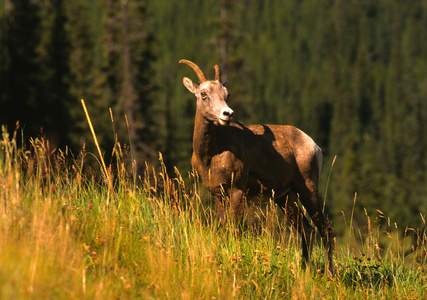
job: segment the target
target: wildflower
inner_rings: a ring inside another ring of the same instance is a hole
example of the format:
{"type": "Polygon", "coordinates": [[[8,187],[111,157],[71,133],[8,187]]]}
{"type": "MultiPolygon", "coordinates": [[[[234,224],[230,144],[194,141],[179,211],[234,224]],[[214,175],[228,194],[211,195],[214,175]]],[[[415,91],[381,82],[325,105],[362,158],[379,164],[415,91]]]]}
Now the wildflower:
{"type": "Polygon", "coordinates": [[[89,204],[88,207],[90,209],[92,209],[92,204],[89,204]]]}

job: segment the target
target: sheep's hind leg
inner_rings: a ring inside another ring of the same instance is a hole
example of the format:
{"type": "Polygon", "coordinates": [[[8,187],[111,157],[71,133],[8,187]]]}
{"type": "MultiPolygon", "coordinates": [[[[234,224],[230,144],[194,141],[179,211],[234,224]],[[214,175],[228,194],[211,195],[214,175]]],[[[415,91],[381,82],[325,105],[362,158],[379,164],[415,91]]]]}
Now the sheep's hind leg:
{"type": "Polygon", "coordinates": [[[306,209],[311,219],[317,228],[321,236],[325,251],[325,261],[327,261],[324,268],[328,268],[329,274],[331,277],[334,273],[333,266],[333,254],[334,246],[335,242],[334,231],[329,220],[323,213],[321,208],[320,201],[318,195],[317,186],[311,181],[307,181],[306,186],[302,187],[298,190],[300,197],[301,202],[306,209]]]}
{"type": "Polygon", "coordinates": [[[314,232],[313,228],[307,219],[302,212],[298,204],[298,198],[295,192],[291,192],[275,199],[275,201],[283,211],[287,219],[290,223],[297,231],[300,235],[302,240],[303,266],[307,265],[310,266],[311,253],[312,249],[313,241],[313,236],[314,232]]]}

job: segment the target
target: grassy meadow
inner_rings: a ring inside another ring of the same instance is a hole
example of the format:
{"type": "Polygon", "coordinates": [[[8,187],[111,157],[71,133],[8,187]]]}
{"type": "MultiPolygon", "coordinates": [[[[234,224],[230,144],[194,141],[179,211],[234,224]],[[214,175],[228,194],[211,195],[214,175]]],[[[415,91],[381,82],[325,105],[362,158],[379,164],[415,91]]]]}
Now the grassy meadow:
{"type": "Polygon", "coordinates": [[[427,298],[426,230],[424,216],[419,216],[423,227],[404,231],[380,212],[378,216],[366,216],[366,227],[354,229],[350,216],[346,216],[346,236],[338,237],[334,257],[336,275],[332,279],[325,275],[323,251],[318,241],[314,247],[311,267],[302,269],[299,237],[283,220],[275,205],[252,209],[260,218],[260,228],[256,233],[231,224],[218,228],[215,213],[208,204],[209,197],[194,174],[181,175],[178,170],[169,178],[163,164],[158,170],[149,166],[140,174],[134,174],[127,165],[124,150],[117,144],[113,150],[114,166],[107,167],[111,183],[106,185],[103,170],[86,162],[95,156],[82,150],[78,156],[48,148],[48,142],[39,139],[31,140],[26,148],[17,148],[16,138],[3,132],[0,150],[0,299],[374,299],[423,299],[427,298]]]}

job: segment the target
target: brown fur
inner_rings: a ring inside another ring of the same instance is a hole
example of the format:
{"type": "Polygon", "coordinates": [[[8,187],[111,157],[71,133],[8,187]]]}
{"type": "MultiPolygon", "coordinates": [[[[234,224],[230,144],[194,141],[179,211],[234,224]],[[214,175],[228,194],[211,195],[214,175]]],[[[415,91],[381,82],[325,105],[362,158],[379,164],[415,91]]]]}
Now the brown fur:
{"type": "MultiPolygon", "coordinates": [[[[329,261],[328,270],[333,275],[332,255],[334,242],[333,230],[327,217],[323,214],[318,195],[318,183],[322,157],[320,148],[302,131],[292,126],[274,125],[247,125],[231,121],[232,111],[226,103],[228,96],[228,90],[220,83],[219,74],[219,69],[215,67],[216,72],[215,81],[209,81],[200,74],[201,82],[200,86],[195,85],[190,79],[184,77],[184,85],[197,97],[197,107],[193,140],[192,164],[202,178],[204,183],[212,194],[219,217],[223,222],[226,211],[224,194],[229,195],[231,212],[238,221],[243,217],[245,206],[245,197],[252,197],[266,191],[274,191],[275,201],[282,209],[291,224],[298,230],[302,237],[303,256],[308,263],[311,255],[313,228],[300,210],[298,204],[298,198],[307,211],[310,217],[319,231],[324,243],[326,255],[329,261]]],[[[186,61],[180,61],[189,64],[193,69],[198,67],[186,61]]]]}

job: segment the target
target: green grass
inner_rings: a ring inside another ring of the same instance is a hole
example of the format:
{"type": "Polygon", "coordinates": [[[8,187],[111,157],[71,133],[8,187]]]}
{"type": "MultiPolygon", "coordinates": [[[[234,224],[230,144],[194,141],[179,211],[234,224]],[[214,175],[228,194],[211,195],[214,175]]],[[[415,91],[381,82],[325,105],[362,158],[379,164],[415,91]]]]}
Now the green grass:
{"type": "Polygon", "coordinates": [[[367,216],[366,226],[359,230],[348,224],[347,235],[338,239],[334,258],[336,277],[330,278],[324,275],[323,251],[319,242],[314,248],[311,268],[301,269],[301,251],[298,238],[293,230],[287,226],[274,204],[256,211],[262,216],[259,232],[245,231],[230,223],[218,229],[215,213],[206,202],[209,197],[191,173],[183,179],[177,169],[174,178],[167,176],[163,164],[157,171],[150,168],[134,182],[134,173],[127,172],[120,146],[116,145],[116,168],[110,168],[110,176],[115,179],[112,191],[102,180],[102,171],[87,166],[88,155],[83,152],[76,158],[60,151],[50,152],[44,140],[33,140],[29,149],[17,149],[14,138],[3,133],[0,151],[0,299],[9,299],[192,299],[423,299],[427,297],[426,239],[425,226],[412,230],[402,231],[381,213],[373,221],[367,216]],[[417,245],[416,252],[411,245],[417,245]]]}

